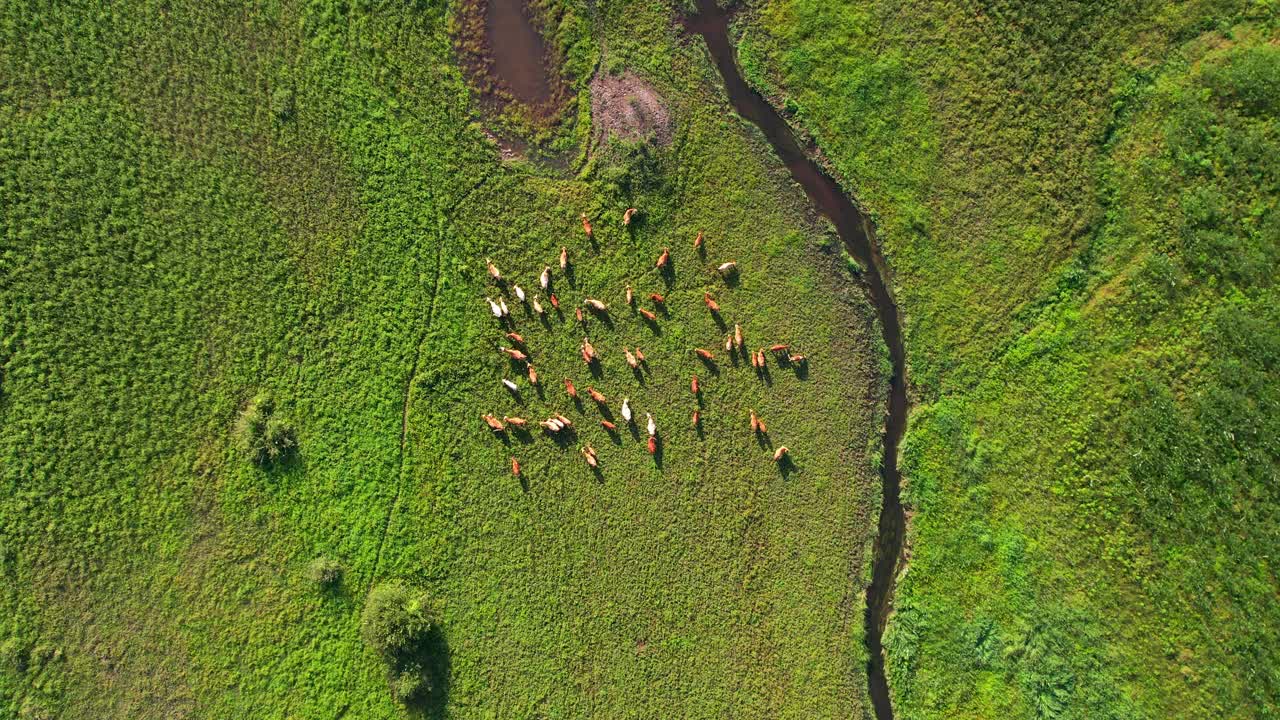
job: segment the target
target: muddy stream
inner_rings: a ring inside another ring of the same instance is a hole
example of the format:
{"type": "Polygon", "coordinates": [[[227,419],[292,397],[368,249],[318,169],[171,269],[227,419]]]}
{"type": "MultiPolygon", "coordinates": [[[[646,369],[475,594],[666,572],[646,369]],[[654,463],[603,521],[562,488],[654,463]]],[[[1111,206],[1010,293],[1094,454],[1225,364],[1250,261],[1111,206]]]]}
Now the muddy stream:
{"type": "MultiPolygon", "coordinates": [[[[819,212],[832,221],[847,249],[865,268],[863,278],[871,302],[875,309],[892,364],[885,422],[881,476],[883,498],[874,553],[873,577],[866,594],[865,640],[869,656],[868,667],[869,693],[877,720],[888,720],[893,717],[884,669],[882,636],[891,606],[897,568],[903,552],[905,517],[900,498],[899,444],[906,426],[907,404],[904,349],[898,308],[885,283],[886,267],[867,219],[833,179],[804,152],[787,123],[767,100],[745,83],[738,70],[728,32],[729,12],[718,7],[715,0],[697,0],[698,12],[684,19],[685,30],[702,37],[721,75],[731,104],[740,115],[758,127],[819,212]]],[[[536,104],[549,93],[544,42],[529,20],[522,0],[487,0],[486,35],[494,55],[494,70],[524,101],[536,104]]]]}
{"type": "Polygon", "coordinates": [[[892,365],[883,442],[884,456],[881,471],[883,500],[874,555],[873,578],[867,591],[865,640],[869,655],[868,669],[869,691],[877,720],[889,720],[893,715],[884,669],[882,636],[891,606],[897,567],[904,547],[905,516],[900,497],[901,476],[898,466],[898,447],[906,427],[907,405],[905,374],[905,356],[898,308],[885,283],[886,267],[867,220],[836,182],[805,154],[787,123],[765,99],[745,83],[736,65],[734,50],[728,38],[729,13],[717,6],[715,0],[698,0],[698,12],[685,20],[685,27],[703,38],[723,79],[731,103],[738,113],[758,127],[821,214],[832,220],[848,251],[863,265],[867,290],[879,320],[892,365]]]}
{"type": "Polygon", "coordinates": [[[487,44],[492,55],[494,75],[507,85],[518,100],[530,107],[538,107],[552,101],[552,87],[546,64],[546,48],[544,40],[527,15],[524,0],[487,0],[485,22],[487,44]]]}

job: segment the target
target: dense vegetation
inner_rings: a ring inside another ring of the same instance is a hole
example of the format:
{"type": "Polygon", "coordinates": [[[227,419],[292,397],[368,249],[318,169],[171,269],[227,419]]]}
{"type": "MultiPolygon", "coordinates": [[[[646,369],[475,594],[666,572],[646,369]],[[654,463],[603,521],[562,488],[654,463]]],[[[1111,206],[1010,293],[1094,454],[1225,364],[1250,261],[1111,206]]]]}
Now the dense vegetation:
{"type": "Polygon", "coordinates": [[[641,74],[667,98],[676,129],[671,146],[594,151],[568,172],[498,158],[453,53],[451,7],[436,3],[112,3],[5,2],[0,8],[0,571],[0,717],[400,717],[403,698],[428,715],[597,717],[720,716],[856,716],[861,702],[861,580],[878,491],[872,470],[879,388],[869,315],[828,234],[759,140],[731,117],[700,47],[680,43],[668,7],[561,5],[555,34],[570,68],[599,66],[641,74]],[[485,256],[530,289],[563,244],[569,247],[576,276],[560,280],[567,316],[542,326],[516,310],[545,386],[513,401],[498,380],[520,375],[494,347],[505,342],[485,303],[485,256]],[[703,374],[703,438],[689,426],[694,346],[718,347],[724,336],[700,303],[704,289],[716,292],[728,322],[741,322],[752,347],[779,339],[810,355],[807,375],[774,366],[768,383],[720,355],[719,374],[703,374]],[[565,375],[655,414],[664,442],[658,462],[627,432],[613,440],[558,389],[565,375]],[[576,442],[561,447],[538,435],[496,437],[479,421],[482,411],[540,418],[555,410],[571,415],[602,460],[598,478],[582,462],[576,442]],[[572,305],[594,294],[614,305],[614,327],[591,327],[604,358],[604,378],[590,381],[578,357],[572,305]],[[667,294],[668,312],[652,330],[620,304],[624,283],[667,294]],[[796,459],[784,476],[747,429],[747,409],[756,408],[796,459]],[[366,606],[409,640],[402,651],[359,629],[366,606]],[[650,361],[642,383],[624,368],[621,347],[640,344],[650,361]],[[669,286],[652,270],[655,256],[669,244],[676,270],[669,286]],[[710,269],[727,258],[739,261],[740,284],[729,288],[710,269]],[[598,248],[582,238],[579,211],[595,219],[598,248]],[[643,211],[628,230],[619,221],[628,204],[643,211]],[[697,230],[707,237],[705,260],[690,247],[697,230]],[[513,454],[524,463],[523,484],[507,471],[513,454]]]}
{"type": "MultiPolygon", "coordinates": [[[[732,115],[700,45],[681,40],[663,3],[536,2],[537,16],[567,77],[554,128],[510,105],[486,119],[456,52],[482,52],[467,2],[76,3],[0,3],[0,521],[0,717],[529,717],[845,717],[863,712],[862,585],[879,490],[873,468],[883,370],[869,313],[833,242],[758,136],[732,115]],[[593,145],[585,86],[592,69],[643,76],[671,106],[673,143],[593,145]],[[541,325],[509,296],[543,382],[535,389],[495,347],[507,343],[485,305],[484,257],[529,290],[566,244],[573,276],[555,275],[566,313],[541,325]],[[714,374],[690,354],[725,337],[700,302],[709,289],[754,346],[782,339],[811,356],[807,374],[775,366],[767,381],[722,356],[714,374]],[[656,415],[664,443],[656,458],[628,431],[611,436],[559,389],[564,376],[656,415]],[[541,417],[558,410],[578,421],[576,442],[485,430],[480,412],[541,417]],[[590,325],[605,362],[597,379],[582,367],[572,309],[584,295],[606,299],[614,322],[590,325]],[[796,463],[781,473],[745,427],[748,408],[760,411],[796,463]],[[503,159],[488,130],[529,134],[555,165],[503,159]],[[624,284],[666,294],[668,312],[650,326],[620,303],[624,284]],[[701,433],[689,426],[691,372],[703,378],[701,433]],[[642,346],[648,371],[627,371],[621,348],[642,346]],[[742,267],[735,287],[710,270],[729,258],[742,267]],[[583,442],[598,449],[602,471],[593,475],[577,452],[583,442]],[[675,259],[669,280],[652,269],[664,245],[675,259]],[[583,238],[577,213],[594,218],[597,243],[583,238]],[[705,258],[689,246],[698,230],[708,238],[705,258]],[[501,388],[501,377],[519,379],[519,400],[501,388]]],[[[1271,0],[1023,2],[752,0],[736,28],[744,73],[781,106],[876,220],[905,317],[914,409],[902,459],[912,514],[910,557],[887,638],[890,683],[900,718],[1280,717],[1280,611],[1274,554],[1280,539],[1280,296],[1280,19],[1271,0]]]]}
{"type": "Polygon", "coordinates": [[[900,584],[887,642],[891,687],[900,717],[1135,718],[1139,717],[1280,717],[1280,619],[1275,552],[1280,540],[1280,301],[1274,284],[1280,261],[1280,24],[1275,3],[1003,2],[982,7],[944,0],[909,5],[871,0],[848,6],[807,0],[756,2],[739,28],[743,68],[809,133],[850,188],[877,218],[906,320],[915,409],[903,455],[913,514],[910,566],[900,584]]]}

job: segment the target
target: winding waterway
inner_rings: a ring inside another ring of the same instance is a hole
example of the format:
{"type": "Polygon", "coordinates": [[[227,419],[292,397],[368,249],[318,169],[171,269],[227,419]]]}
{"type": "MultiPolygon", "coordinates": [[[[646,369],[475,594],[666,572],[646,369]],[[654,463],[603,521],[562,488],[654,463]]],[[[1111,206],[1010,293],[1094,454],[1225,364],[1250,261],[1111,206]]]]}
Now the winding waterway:
{"type": "Polygon", "coordinates": [[[848,251],[866,268],[864,276],[871,303],[875,307],[892,365],[883,442],[884,455],[881,470],[883,501],[878,526],[872,580],[866,595],[865,640],[869,655],[868,669],[869,691],[877,720],[890,720],[893,716],[884,668],[882,636],[891,606],[897,567],[903,551],[906,518],[900,499],[901,475],[898,466],[898,449],[907,421],[907,400],[905,376],[905,356],[899,312],[886,283],[887,268],[865,216],[827,173],[805,154],[787,123],[767,100],[745,82],[736,65],[734,50],[728,36],[729,13],[717,6],[716,0],[698,0],[698,11],[685,19],[685,29],[702,36],[722,77],[730,102],[739,114],[759,128],[798,184],[800,184],[819,212],[833,222],[848,251]]]}

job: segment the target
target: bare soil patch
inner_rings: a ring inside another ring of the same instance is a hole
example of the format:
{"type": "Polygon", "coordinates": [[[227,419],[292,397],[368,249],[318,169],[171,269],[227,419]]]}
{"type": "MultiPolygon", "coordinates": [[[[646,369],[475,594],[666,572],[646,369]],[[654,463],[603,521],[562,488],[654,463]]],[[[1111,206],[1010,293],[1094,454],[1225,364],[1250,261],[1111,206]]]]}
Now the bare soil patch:
{"type": "Polygon", "coordinates": [[[607,143],[612,137],[632,141],[650,138],[656,145],[665,145],[671,141],[672,129],[670,117],[666,103],[653,87],[629,71],[617,76],[602,71],[597,73],[590,83],[594,140],[599,144],[607,143]]]}

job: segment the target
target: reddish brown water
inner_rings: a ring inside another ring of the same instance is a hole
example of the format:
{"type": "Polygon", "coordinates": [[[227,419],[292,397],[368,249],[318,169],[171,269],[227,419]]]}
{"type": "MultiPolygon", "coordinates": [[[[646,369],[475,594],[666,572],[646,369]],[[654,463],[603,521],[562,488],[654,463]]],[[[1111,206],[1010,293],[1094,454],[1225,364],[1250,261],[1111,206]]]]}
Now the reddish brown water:
{"type": "Polygon", "coordinates": [[[543,106],[553,100],[553,90],[548,68],[546,45],[541,35],[533,25],[522,0],[487,0],[485,29],[488,48],[492,56],[494,76],[508,88],[517,100],[531,107],[543,106]]]}
{"type": "Polygon", "coordinates": [[[702,36],[722,77],[730,102],[739,114],[758,127],[821,214],[831,219],[848,251],[866,268],[865,279],[869,297],[877,313],[892,365],[883,439],[884,456],[881,471],[883,502],[879,522],[872,581],[867,590],[865,617],[869,691],[877,720],[891,720],[893,715],[884,669],[882,636],[891,605],[897,566],[902,553],[906,520],[900,498],[901,475],[898,466],[898,446],[905,430],[908,408],[905,377],[905,354],[898,308],[885,283],[886,267],[867,220],[836,182],[805,154],[786,122],[766,99],[747,85],[736,66],[734,50],[728,38],[728,13],[716,5],[716,0],[698,0],[698,11],[684,21],[687,30],[702,36]]]}

